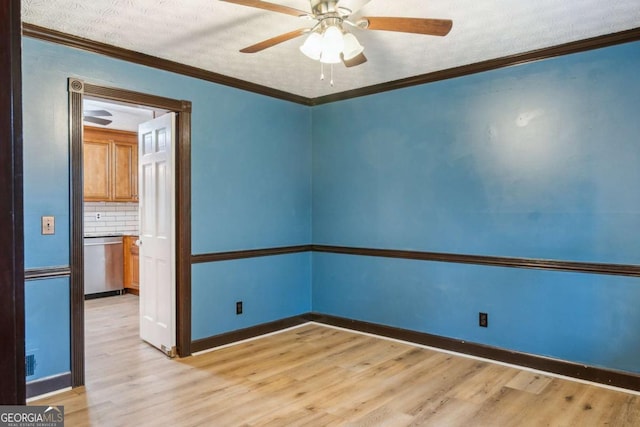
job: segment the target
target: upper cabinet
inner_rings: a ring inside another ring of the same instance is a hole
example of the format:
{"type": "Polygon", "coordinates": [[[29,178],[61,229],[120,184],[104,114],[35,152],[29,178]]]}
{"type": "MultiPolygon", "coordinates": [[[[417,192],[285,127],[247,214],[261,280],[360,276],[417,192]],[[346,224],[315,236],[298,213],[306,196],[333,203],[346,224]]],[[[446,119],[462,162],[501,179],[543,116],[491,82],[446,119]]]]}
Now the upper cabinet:
{"type": "Polygon", "coordinates": [[[137,136],[138,135],[134,134],[134,143],[130,143],[118,141],[114,141],[112,146],[113,160],[114,158],[113,169],[113,190],[112,197],[114,201],[138,201],[137,187],[138,161],[137,136]]]}
{"type": "Polygon", "coordinates": [[[138,164],[137,134],[133,132],[90,127],[84,126],[83,162],[84,172],[84,201],[138,202],[137,180],[138,164]]]}

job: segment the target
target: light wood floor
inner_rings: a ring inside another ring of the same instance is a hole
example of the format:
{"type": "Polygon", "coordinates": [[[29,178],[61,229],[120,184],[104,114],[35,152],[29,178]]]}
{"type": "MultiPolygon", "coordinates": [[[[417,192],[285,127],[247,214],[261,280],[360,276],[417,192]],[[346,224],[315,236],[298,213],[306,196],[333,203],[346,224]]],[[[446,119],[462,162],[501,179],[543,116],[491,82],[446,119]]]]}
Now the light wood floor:
{"type": "Polygon", "coordinates": [[[640,422],[640,396],[583,384],[359,334],[313,324],[184,359],[171,360],[138,339],[137,296],[127,295],[86,302],[87,386],[30,403],[41,405],[65,405],[66,426],[331,426],[336,425],[375,426],[639,426],[640,422]]]}

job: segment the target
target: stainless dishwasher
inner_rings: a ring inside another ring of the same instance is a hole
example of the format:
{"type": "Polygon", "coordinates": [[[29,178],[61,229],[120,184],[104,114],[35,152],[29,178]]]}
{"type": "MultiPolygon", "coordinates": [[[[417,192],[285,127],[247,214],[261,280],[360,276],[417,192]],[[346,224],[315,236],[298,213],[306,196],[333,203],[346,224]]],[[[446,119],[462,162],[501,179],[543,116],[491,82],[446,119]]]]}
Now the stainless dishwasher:
{"type": "Polygon", "coordinates": [[[85,298],[120,294],[123,288],[123,240],[122,236],[104,236],[100,237],[84,237],[84,284],[85,298]]]}

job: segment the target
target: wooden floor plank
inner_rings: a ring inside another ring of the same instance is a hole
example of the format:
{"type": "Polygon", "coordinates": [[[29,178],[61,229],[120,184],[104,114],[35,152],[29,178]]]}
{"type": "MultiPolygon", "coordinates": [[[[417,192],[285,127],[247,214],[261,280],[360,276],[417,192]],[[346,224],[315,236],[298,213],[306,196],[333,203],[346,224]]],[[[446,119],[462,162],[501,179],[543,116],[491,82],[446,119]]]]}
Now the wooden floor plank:
{"type": "Polygon", "coordinates": [[[508,387],[514,388],[519,390],[526,391],[536,394],[540,394],[551,382],[552,378],[535,373],[525,371],[521,371],[510,381],[505,385],[508,387]]]}
{"type": "Polygon", "coordinates": [[[284,426],[625,426],[640,426],[640,396],[424,348],[311,323],[279,333],[221,348],[184,359],[170,359],[138,338],[138,299],[133,294],[86,301],[86,386],[31,402],[35,405],[65,405],[66,425],[77,426],[284,426]]]}

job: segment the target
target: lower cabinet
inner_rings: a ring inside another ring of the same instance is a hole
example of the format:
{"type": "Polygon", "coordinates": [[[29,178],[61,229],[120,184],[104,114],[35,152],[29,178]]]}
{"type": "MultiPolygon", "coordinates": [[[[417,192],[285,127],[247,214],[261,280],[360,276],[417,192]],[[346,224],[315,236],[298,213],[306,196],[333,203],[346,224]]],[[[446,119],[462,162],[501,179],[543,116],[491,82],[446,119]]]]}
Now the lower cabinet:
{"type": "Polygon", "coordinates": [[[139,247],[135,244],[139,236],[124,236],[123,240],[124,260],[124,287],[128,293],[139,295],[139,247]]]}

